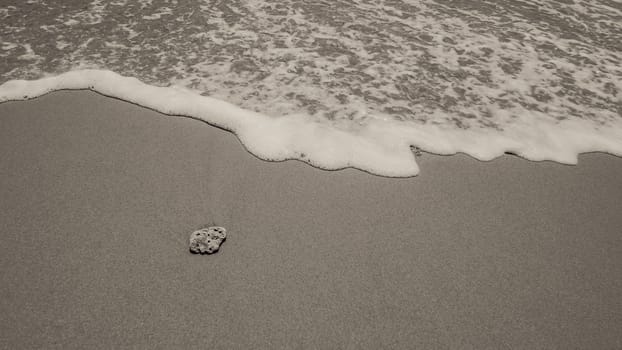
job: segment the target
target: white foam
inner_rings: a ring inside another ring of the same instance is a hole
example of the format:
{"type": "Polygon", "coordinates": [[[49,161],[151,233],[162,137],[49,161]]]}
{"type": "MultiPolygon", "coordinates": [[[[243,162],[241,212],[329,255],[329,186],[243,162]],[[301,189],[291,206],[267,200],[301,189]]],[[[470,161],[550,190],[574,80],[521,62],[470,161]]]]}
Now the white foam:
{"type": "Polygon", "coordinates": [[[18,57],[18,59],[23,60],[39,60],[43,59],[43,57],[35,53],[30,44],[23,44],[22,46],[26,52],[18,57]]]}
{"type": "Polygon", "coordinates": [[[579,153],[599,151],[622,156],[622,121],[615,120],[605,127],[580,119],[555,122],[543,115],[517,107],[513,110],[491,107],[491,113],[500,118],[510,118],[506,114],[521,114],[520,120],[501,131],[487,128],[462,129],[373,118],[363,124],[333,124],[303,115],[272,117],[242,109],[229,103],[209,97],[205,97],[185,88],[177,87],[158,87],[145,84],[134,78],[122,76],[110,71],[100,70],[79,70],[37,80],[12,80],[0,86],[0,102],[30,99],[56,90],[69,89],[89,89],[105,95],[121,99],[171,115],[191,116],[235,133],[250,152],[263,159],[274,160],[299,159],[320,168],[333,169],[352,167],[383,176],[403,177],[417,175],[419,170],[410,147],[411,145],[432,153],[448,155],[462,152],[481,160],[491,160],[509,151],[530,160],[550,160],[568,164],[575,164],[579,153]]]}
{"type": "Polygon", "coordinates": [[[5,51],[11,50],[18,47],[18,45],[14,43],[8,42],[2,42],[0,49],[4,50],[5,51]]]}
{"type": "Polygon", "coordinates": [[[171,9],[167,7],[162,7],[158,10],[160,10],[160,12],[154,13],[150,15],[143,16],[142,18],[148,20],[153,20],[160,19],[162,16],[167,15],[172,15],[172,13],[173,13],[171,9]]]}

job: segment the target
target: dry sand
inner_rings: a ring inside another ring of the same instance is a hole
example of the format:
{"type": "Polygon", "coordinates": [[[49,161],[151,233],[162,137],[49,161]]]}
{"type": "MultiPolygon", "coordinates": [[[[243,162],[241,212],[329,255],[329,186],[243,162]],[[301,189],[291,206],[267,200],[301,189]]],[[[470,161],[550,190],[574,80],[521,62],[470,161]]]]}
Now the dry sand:
{"type": "Polygon", "coordinates": [[[532,162],[509,156],[485,164],[465,156],[440,157],[424,154],[419,160],[423,174],[409,179],[382,178],[351,169],[333,172],[322,171],[296,161],[274,163],[262,161],[247,153],[233,135],[196,120],[167,116],[89,92],[58,92],[27,102],[0,103],[0,348],[116,349],[125,348],[295,349],[411,349],[415,348],[492,349],[614,349],[622,345],[622,159],[602,154],[583,155],[578,166],[532,162]],[[189,254],[186,240],[193,229],[212,221],[227,228],[229,236],[219,253],[208,257],[189,254]]]}

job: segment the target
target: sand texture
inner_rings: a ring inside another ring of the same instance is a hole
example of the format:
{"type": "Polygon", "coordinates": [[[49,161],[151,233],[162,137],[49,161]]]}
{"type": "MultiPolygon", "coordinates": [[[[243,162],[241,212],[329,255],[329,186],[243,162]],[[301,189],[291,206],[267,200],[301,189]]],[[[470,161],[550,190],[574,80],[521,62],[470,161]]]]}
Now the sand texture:
{"type": "Polygon", "coordinates": [[[134,348],[261,349],[614,349],[622,346],[622,159],[602,154],[582,155],[578,166],[530,162],[510,155],[485,164],[465,156],[442,157],[425,154],[419,158],[421,176],[405,179],[382,178],[351,169],[333,172],[319,170],[297,161],[274,163],[262,161],[247,153],[233,135],[193,119],[167,116],[90,92],[56,92],[31,101],[0,103],[0,349],[113,349],[134,348]],[[193,255],[188,252],[188,234],[210,222],[227,228],[227,242],[214,255],[193,255]]]}

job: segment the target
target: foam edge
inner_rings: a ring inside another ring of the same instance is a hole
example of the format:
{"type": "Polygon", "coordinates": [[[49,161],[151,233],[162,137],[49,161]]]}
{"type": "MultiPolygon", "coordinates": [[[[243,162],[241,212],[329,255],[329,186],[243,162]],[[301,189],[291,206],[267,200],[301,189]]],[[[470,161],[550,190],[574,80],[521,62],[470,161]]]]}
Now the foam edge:
{"type": "Polygon", "coordinates": [[[530,160],[538,161],[549,160],[567,164],[576,164],[578,154],[589,152],[605,152],[622,157],[622,121],[617,121],[614,127],[595,128],[591,122],[580,120],[569,120],[562,123],[553,123],[536,115],[501,132],[487,130],[462,130],[432,125],[420,125],[374,120],[354,131],[331,127],[301,116],[272,117],[240,108],[227,102],[201,95],[181,87],[159,87],[146,84],[133,77],[125,77],[108,70],[77,70],[36,80],[12,80],[0,85],[0,102],[24,100],[31,99],[58,90],[91,90],[103,95],[120,99],[166,114],[192,117],[234,133],[249,152],[262,159],[272,161],[298,159],[321,169],[334,170],[352,167],[377,175],[391,177],[408,177],[417,175],[420,171],[410,147],[415,146],[427,152],[443,155],[465,153],[479,160],[488,161],[510,152],[530,160]]]}

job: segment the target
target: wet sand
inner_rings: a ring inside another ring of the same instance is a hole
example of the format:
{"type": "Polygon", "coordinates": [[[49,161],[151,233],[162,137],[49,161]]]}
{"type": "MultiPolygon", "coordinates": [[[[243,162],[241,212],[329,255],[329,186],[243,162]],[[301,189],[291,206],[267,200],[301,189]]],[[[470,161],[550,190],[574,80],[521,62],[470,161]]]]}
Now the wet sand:
{"type": "Polygon", "coordinates": [[[462,155],[443,157],[425,154],[418,159],[422,172],[417,178],[387,179],[352,169],[333,172],[316,169],[297,161],[274,163],[260,160],[246,152],[234,135],[195,120],[164,115],[89,92],[56,92],[31,101],[0,103],[0,348],[109,348],[400,349],[425,348],[601,349],[622,347],[622,214],[622,159],[604,154],[582,155],[578,166],[530,162],[510,155],[485,164],[462,155]],[[212,221],[227,228],[229,235],[220,252],[209,257],[189,254],[186,241],[191,230],[212,221]]]}

